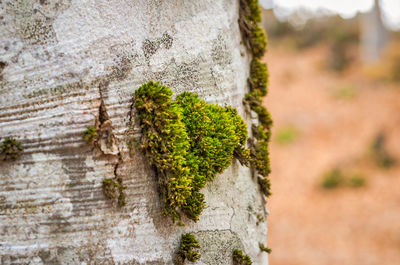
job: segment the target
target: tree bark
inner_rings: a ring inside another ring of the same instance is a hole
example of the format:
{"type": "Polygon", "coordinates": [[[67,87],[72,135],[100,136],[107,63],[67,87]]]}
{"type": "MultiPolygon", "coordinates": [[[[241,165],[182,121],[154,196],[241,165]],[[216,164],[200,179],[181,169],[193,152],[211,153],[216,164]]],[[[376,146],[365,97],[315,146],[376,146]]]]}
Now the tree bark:
{"type": "Polygon", "coordinates": [[[202,258],[195,264],[232,264],[232,252],[234,248],[243,249],[252,259],[254,264],[268,264],[266,254],[259,251],[259,242],[266,244],[266,217],[265,200],[249,169],[235,160],[227,170],[204,188],[208,207],[203,212],[198,223],[184,219],[186,227],[178,226],[162,215],[162,199],[158,193],[156,176],[140,151],[130,148],[132,137],[139,139],[141,131],[134,119],[133,100],[134,91],[143,83],[153,80],[169,86],[176,94],[185,91],[195,92],[208,102],[236,107],[250,129],[251,119],[241,102],[248,89],[250,55],[241,42],[238,20],[238,0],[205,1],[107,0],[72,1],[28,0],[26,1],[0,1],[0,96],[0,140],[10,136],[20,141],[24,149],[19,160],[0,162],[0,264],[171,264],[178,247],[181,233],[192,232],[200,240],[202,258]],[[126,205],[121,208],[103,196],[102,182],[105,178],[121,177],[126,188],[126,205]],[[89,126],[94,126],[97,121],[113,133],[111,144],[100,141],[98,148],[86,143],[80,135],[89,126]]]}
{"type": "Polygon", "coordinates": [[[383,23],[382,18],[381,12],[379,4],[379,0],[375,0],[375,4],[372,10],[367,13],[362,15],[361,22],[361,56],[362,60],[366,63],[376,62],[380,58],[382,51],[386,44],[388,40],[388,33],[383,23]]]}

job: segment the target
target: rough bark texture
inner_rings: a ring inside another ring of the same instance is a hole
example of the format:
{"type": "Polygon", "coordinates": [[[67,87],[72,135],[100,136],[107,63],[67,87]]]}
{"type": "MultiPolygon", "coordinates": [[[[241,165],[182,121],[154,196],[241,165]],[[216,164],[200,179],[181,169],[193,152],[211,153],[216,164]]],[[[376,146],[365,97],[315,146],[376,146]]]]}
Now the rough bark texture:
{"type": "Polygon", "coordinates": [[[132,116],[132,95],[141,84],[150,80],[160,81],[178,93],[184,91],[196,92],[208,102],[234,106],[250,125],[251,119],[242,106],[242,99],[247,90],[249,55],[241,41],[238,23],[238,0],[210,1],[151,1],[147,0],[95,1],[10,0],[0,2],[0,120],[0,138],[13,137],[21,142],[24,150],[20,159],[0,163],[0,264],[171,264],[179,244],[181,233],[190,232],[196,235],[202,245],[201,258],[196,264],[232,264],[232,249],[241,248],[253,259],[253,264],[267,264],[266,254],[259,251],[258,243],[266,241],[266,215],[265,202],[248,168],[241,166],[235,159],[227,170],[204,188],[208,207],[196,223],[186,220],[187,227],[179,227],[161,214],[162,207],[153,170],[149,166],[140,151],[130,152],[128,143],[132,136],[139,137],[140,131],[132,116]],[[104,125],[111,126],[115,138],[110,145],[100,143],[100,148],[94,148],[83,141],[80,134],[100,116],[109,119],[104,125]],[[104,197],[102,186],[103,179],[120,176],[126,186],[126,207],[120,208],[104,197]]]}

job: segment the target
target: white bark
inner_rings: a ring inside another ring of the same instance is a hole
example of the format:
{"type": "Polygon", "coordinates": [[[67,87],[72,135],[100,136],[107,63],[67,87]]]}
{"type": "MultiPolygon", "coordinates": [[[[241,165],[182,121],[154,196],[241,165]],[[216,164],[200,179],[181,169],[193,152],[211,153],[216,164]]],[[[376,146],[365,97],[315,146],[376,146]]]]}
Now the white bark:
{"type": "Polygon", "coordinates": [[[379,0],[375,0],[375,4],[373,9],[369,12],[362,15],[361,26],[361,56],[362,60],[366,63],[376,62],[380,58],[382,51],[386,44],[388,40],[388,33],[383,23],[382,18],[381,12],[379,4],[379,0]]]}
{"type": "Polygon", "coordinates": [[[133,93],[141,84],[150,80],[160,81],[178,93],[185,91],[196,92],[208,102],[235,106],[248,123],[250,119],[242,104],[242,99],[247,90],[249,56],[241,41],[238,25],[238,3],[234,0],[149,1],[66,0],[0,1],[0,61],[6,64],[0,75],[0,140],[12,136],[22,143],[24,150],[20,160],[0,163],[0,264],[171,264],[182,232],[192,232],[200,239],[202,257],[196,264],[232,264],[231,255],[234,248],[242,249],[251,256],[254,264],[267,264],[266,254],[259,251],[258,242],[266,242],[266,221],[260,221],[257,216],[265,217],[264,200],[248,168],[242,166],[236,161],[203,190],[208,206],[197,223],[185,219],[186,227],[179,227],[161,214],[162,206],[153,172],[140,152],[130,156],[127,142],[133,133],[138,138],[139,132],[137,125],[129,126],[133,93]],[[91,147],[82,140],[81,134],[89,125],[93,125],[103,99],[116,138],[114,147],[103,146],[102,151],[91,147]],[[116,175],[121,176],[126,186],[127,204],[122,210],[105,198],[102,191],[102,180],[116,175]]]}

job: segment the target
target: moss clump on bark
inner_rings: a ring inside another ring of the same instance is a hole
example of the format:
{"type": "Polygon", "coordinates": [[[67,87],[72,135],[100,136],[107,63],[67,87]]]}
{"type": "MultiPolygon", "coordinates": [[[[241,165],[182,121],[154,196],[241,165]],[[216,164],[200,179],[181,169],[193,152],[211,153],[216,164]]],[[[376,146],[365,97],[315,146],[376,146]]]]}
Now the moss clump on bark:
{"type": "Polygon", "coordinates": [[[259,5],[258,0],[240,0],[239,19],[239,24],[241,32],[242,38],[248,49],[252,52],[253,56],[258,57],[262,57],[266,49],[267,43],[267,38],[265,33],[263,29],[259,24],[262,18],[261,9],[259,5]]]}
{"type": "Polygon", "coordinates": [[[21,143],[13,138],[5,138],[1,144],[0,147],[0,158],[1,160],[6,161],[15,160],[19,158],[23,149],[21,143]]]}
{"type": "Polygon", "coordinates": [[[93,126],[88,126],[86,130],[82,133],[82,138],[88,143],[93,143],[94,141],[98,136],[98,134],[96,128],[93,126]]]}
{"type": "Polygon", "coordinates": [[[250,68],[250,75],[251,85],[252,89],[261,93],[261,96],[265,96],[267,93],[268,76],[268,72],[266,64],[262,63],[261,62],[258,58],[254,58],[251,63],[250,68]]]}
{"type": "Polygon", "coordinates": [[[244,164],[249,158],[249,150],[245,148],[247,136],[247,127],[234,108],[208,104],[196,94],[185,92],[177,96],[176,100],[171,100],[172,92],[170,88],[151,81],[141,86],[135,93],[135,103],[142,130],[141,146],[145,153],[151,165],[155,167],[159,183],[160,190],[163,197],[165,214],[172,217],[173,221],[180,220],[182,212],[191,220],[197,221],[202,211],[205,207],[205,197],[200,191],[208,181],[212,181],[216,174],[220,173],[229,166],[233,157],[238,157],[244,164]]]}
{"type": "Polygon", "coordinates": [[[125,206],[126,203],[125,198],[124,189],[126,188],[122,183],[122,178],[118,177],[116,179],[112,178],[104,179],[103,182],[103,191],[105,196],[109,199],[117,202],[118,206],[121,207],[125,206]]]}
{"type": "Polygon", "coordinates": [[[269,148],[269,143],[271,135],[272,120],[268,111],[262,104],[262,97],[267,95],[268,74],[267,65],[260,61],[265,52],[267,44],[267,37],[263,29],[260,24],[262,16],[258,0],[240,0],[239,19],[239,24],[241,31],[242,38],[247,47],[251,51],[253,58],[250,67],[250,76],[249,80],[250,88],[250,92],[245,97],[244,102],[253,111],[258,114],[259,125],[252,128],[253,138],[249,138],[251,157],[250,162],[256,173],[262,192],[267,196],[271,196],[270,187],[270,182],[268,178],[270,171],[269,148]]]}
{"type": "Polygon", "coordinates": [[[271,249],[267,247],[266,248],[264,244],[260,242],[259,245],[260,250],[263,252],[265,252],[269,254],[272,252],[272,249],[271,249]]]}
{"type": "Polygon", "coordinates": [[[249,41],[251,49],[253,56],[258,57],[262,57],[264,54],[266,50],[267,44],[267,37],[265,32],[261,26],[257,24],[258,25],[255,25],[251,35],[249,37],[249,41]]]}
{"type": "Polygon", "coordinates": [[[187,260],[191,262],[195,262],[202,256],[194,249],[197,249],[202,248],[201,247],[195,236],[189,233],[185,233],[187,234],[182,234],[181,239],[180,247],[177,255],[175,259],[175,265],[183,265],[186,259],[187,260]]]}
{"type": "Polygon", "coordinates": [[[252,262],[251,258],[247,255],[243,254],[242,250],[234,249],[233,254],[233,265],[251,265],[252,263],[252,262]]]}

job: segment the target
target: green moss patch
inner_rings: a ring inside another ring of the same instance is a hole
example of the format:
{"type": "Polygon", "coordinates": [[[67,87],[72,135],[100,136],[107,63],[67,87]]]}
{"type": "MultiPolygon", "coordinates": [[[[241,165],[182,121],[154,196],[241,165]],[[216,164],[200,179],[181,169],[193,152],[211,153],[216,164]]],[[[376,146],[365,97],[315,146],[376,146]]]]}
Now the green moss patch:
{"type": "Polygon", "coordinates": [[[181,239],[180,247],[176,258],[175,259],[175,265],[183,265],[186,259],[187,260],[191,262],[195,262],[202,256],[194,249],[197,249],[202,248],[201,247],[195,236],[189,233],[185,233],[187,234],[182,234],[181,239]]]}
{"type": "Polygon", "coordinates": [[[233,265],[251,265],[252,263],[252,262],[251,258],[247,255],[243,254],[242,250],[234,249],[233,254],[233,265]]]}
{"type": "Polygon", "coordinates": [[[1,144],[0,147],[0,158],[1,160],[6,161],[15,160],[19,158],[23,149],[21,143],[13,138],[5,138],[1,144]]]}
{"type": "Polygon", "coordinates": [[[258,0],[240,0],[239,20],[239,24],[241,32],[242,38],[244,42],[253,55],[258,58],[263,56],[266,49],[267,44],[267,40],[266,35],[263,29],[260,25],[261,19],[262,18],[261,9],[259,5],[258,0]]]}
{"type": "Polygon", "coordinates": [[[86,130],[82,133],[82,138],[88,143],[93,143],[94,141],[98,136],[98,134],[96,128],[93,126],[88,126],[86,130]]]}
{"type": "Polygon", "coordinates": [[[250,78],[253,90],[258,92],[262,94],[259,96],[264,96],[267,94],[268,74],[268,70],[266,64],[262,63],[261,62],[258,58],[254,58],[251,63],[250,68],[250,78]]]}
{"type": "Polygon", "coordinates": [[[230,165],[233,157],[238,157],[244,164],[249,158],[249,151],[245,147],[247,136],[247,129],[245,124],[234,108],[208,104],[196,94],[185,92],[177,96],[176,100],[171,100],[172,92],[170,88],[151,81],[141,86],[135,93],[135,103],[142,130],[141,146],[151,164],[156,170],[165,206],[165,214],[172,217],[173,221],[180,220],[181,212],[196,222],[205,206],[205,197],[200,191],[208,181],[212,181],[216,174],[220,173],[230,165]]]}

